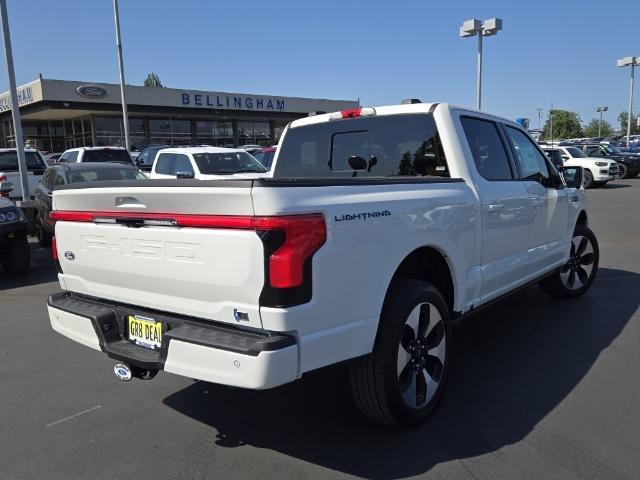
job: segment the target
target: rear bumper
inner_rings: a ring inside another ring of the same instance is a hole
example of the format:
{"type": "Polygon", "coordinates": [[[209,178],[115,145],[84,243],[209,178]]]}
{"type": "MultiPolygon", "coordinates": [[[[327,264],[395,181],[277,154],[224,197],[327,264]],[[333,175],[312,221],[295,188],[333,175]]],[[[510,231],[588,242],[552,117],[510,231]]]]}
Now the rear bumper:
{"type": "Polygon", "coordinates": [[[50,296],[48,300],[48,309],[52,328],[59,333],[77,342],[94,349],[102,351],[115,360],[145,369],[162,370],[191,378],[227,385],[253,389],[266,389],[294,381],[298,375],[298,347],[294,337],[289,335],[259,333],[191,318],[133,307],[61,292],[50,296]],[[130,343],[126,338],[128,316],[136,314],[150,317],[163,323],[162,347],[156,351],[130,343]]]}

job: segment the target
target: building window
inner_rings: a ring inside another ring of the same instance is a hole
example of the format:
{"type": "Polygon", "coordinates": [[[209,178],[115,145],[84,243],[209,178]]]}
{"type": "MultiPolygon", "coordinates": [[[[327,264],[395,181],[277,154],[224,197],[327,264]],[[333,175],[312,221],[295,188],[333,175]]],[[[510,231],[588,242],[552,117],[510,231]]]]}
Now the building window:
{"type": "Polygon", "coordinates": [[[254,144],[266,146],[271,145],[271,138],[269,122],[238,122],[238,140],[240,146],[250,144],[254,144]]]}
{"type": "Polygon", "coordinates": [[[196,134],[196,144],[201,145],[207,145],[225,147],[232,147],[234,144],[233,135],[233,131],[231,122],[219,121],[203,121],[199,120],[195,122],[196,134]]]}

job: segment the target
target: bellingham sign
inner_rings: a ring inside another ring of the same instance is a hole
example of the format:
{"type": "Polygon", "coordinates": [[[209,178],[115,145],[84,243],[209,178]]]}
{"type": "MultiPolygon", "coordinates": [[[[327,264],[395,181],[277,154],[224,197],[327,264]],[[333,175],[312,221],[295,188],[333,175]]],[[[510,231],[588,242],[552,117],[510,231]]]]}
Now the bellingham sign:
{"type": "Polygon", "coordinates": [[[246,96],[198,93],[190,93],[184,92],[180,94],[181,96],[181,103],[183,106],[206,107],[222,109],[246,110],[257,111],[285,111],[285,100],[282,98],[274,97],[246,96]]]}

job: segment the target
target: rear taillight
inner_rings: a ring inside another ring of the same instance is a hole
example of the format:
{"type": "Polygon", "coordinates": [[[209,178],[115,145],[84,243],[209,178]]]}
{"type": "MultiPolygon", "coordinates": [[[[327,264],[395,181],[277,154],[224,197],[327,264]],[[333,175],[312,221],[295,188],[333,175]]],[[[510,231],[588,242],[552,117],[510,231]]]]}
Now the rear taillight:
{"type": "Polygon", "coordinates": [[[57,247],[56,241],[55,237],[52,237],[51,240],[51,244],[52,256],[54,260],[58,260],[57,247]]]}
{"type": "MultiPolygon", "coordinates": [[[[64,211],[57,210],[50,213],[50,219],[54,221],[81,222],[92,222],[96,224],[118,224],[135,227],[149,227],[153,226],[253,230],[258,234],[264,246],[265,270],[265,284],[260,300],[261,305],[278,307],[295,305],[307,302],[311,299],[311,261],[313,254],[326,242],[326,226],[323,214],[313,214],[255,217],[247,216],[198,215],[163,213],[64,211]]],[[[52,245],[54,256],[57,260],[54,238],[52,245]]]]}
{"type": "Polygon", "coordinates": [[[326,239],[326,229],[323,215],[302,215],[300,216],[268,217],[258,217],[254,219],[254,228],[258,231],[280,231],[284,233],[283,243],[269,255],[268,260],[269,285],[274,288],[289,288],[301,286],[304,281],[303,269],[305,263],[324,243],[326,239]]]}
{"type": "MultiPolygon", "coordinates": [[[[3,175],[1,175],[0,178],[0,184],[1,182],[5,182],[8,180],[7,176],[3,175]]],[[[0,193],[0,196],[3,197],[9,197],[9,192],[5,192],[7,193],[0,193]]]]}

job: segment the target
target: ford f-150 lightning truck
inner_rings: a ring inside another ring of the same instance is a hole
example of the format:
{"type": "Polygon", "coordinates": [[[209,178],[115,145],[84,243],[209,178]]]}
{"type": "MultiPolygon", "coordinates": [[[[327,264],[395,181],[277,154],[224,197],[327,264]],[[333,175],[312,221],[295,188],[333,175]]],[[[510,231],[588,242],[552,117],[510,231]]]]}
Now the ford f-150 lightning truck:
{"type": "Polygon", "coordinates": [[[589,227],[580,167],[555,168],[520,125],[492,115],[442,103],[419,103],[333,112],[294,120],[284,131],[273,165],[273,178],[213,180],[174,179],[73,184],[53,193],[54,246],[61,292],[48,297],[48,310],[53,330],[115,359],[119,378],[151,378],[160,370],[215,383],[260,390],[294,381],[307,372],[346,360],[355,399],[365,415],[390,425],[411,425],[425,420],[437,405],[449,373],[453,341],[451,323],[522,287],[536,282],[553,297],[578,297],[590,287],[598,270],[598,242],[589,227]]]}

